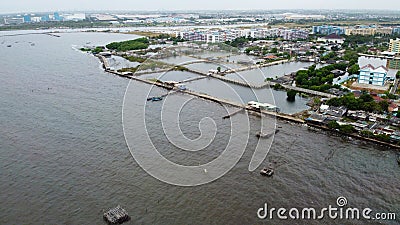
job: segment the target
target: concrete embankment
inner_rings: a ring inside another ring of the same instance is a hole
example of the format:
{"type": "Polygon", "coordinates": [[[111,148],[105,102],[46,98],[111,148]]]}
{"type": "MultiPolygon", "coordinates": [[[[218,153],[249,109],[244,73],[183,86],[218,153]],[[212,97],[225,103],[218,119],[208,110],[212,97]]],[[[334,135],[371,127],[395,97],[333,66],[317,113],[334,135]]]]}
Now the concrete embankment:
{"type": "Polygon", "coordinates": [[[350,137],[368,142],[371,142],[382,146],[389,147],[396,150],[400,151],[400,146],[395,144],[382,141],[376,139],[370,138],[356,134],[355,133],[349,134],[338,131],[333,130],[325,126],[312,123],[307,123],[308,126],[335,133],[345,137],[350,137]]]}

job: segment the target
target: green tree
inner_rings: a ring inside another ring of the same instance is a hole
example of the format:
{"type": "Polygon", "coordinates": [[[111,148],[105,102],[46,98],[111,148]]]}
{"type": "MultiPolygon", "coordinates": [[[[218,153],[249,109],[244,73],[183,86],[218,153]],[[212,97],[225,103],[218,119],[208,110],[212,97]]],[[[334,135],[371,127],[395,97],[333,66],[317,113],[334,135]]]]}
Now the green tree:
{"type": "Polygon", "coordinates": [[[339,129],[340,127],[340,126],[336,121],[332,120],[333,121],[328,122],[327,126],[331,129],[339,129]]]}
{"type": "Polygon", "coordinates": [[[361,133],[362,136],[369,137],[373,137],[374,136],[373,132],[366,130],[362,130],[361,133]]]}
{"type": "Polygon", "coordinates": [[[389,142],[390,140],[390,136],[383,134],[379,134],[375,136],[376,138],[377,139],[385,142],[389,142]]]}
{"type": "Polygon", "coordinates": [[[275,54],[276,53],[278,52],[277,48],[272,48],[270,51],[270,52],[275,54]]]}
{"type": "Polygon", "coordinates": [[[380,111],[380,108],[376,102],[367,102],[363,103],[362,109],[368,112],[375,112],[380,111]]]}
{"type": "Polygon", "coordinates": [[[387,101],[381,101],[377,104],[379,104],[381,111],[386,112],[388,112],[389,102],[387,101]]]}
{"type": "Polygon", "coordinates": [[[297,92],[294,90],[288,90],[287,93],[287,100],[292,102],[296,100],[295,99],[297,92]]]}
{"type": "Polygon", "coordinates": [[[360,99],[364,101],[365,102],[371,102],[375,100],[373,98],[370,94],[366,93],[362,93],[360,97],[360,99]]]}
{"type": "Polygon", "coordinates": [[[327,100],[326,104],[332,106],[338,107],[342,105],[343,103],[342,104],[342,99],[340,98],[334,97],[336,98],[332,98],[328,100],[327,100]]]}
{"type": "Polygon", "coordinates": [[[349,134],[350,133],[354,133],[356,131],[354,127],[351,125],[341,125],[339,129],[341,132],[349,134]]]}
{"type": "Polygon", "coordinates": [[[274,83],[273,89],[276,90],[280,90],[285,88],[281,85],[282,84],[277,83],[275,85],[274,83]]]}
{"type": "Polygon", "coordinates": [[[113,42],[106,45],[107,48],[110,49],[120,51],[126,51],[142,49],[147,49],[149,45],[149,40],[146,38],[137,38],[139,39],[125,41],[119,42],[113,42]]]}
{"type": "Polygon", "coordinates": [[[354,64],[348,68],[348,72],[350,75],[354,74],[358,74],[360,69],[359,65],[358,64],[354,64]]]}

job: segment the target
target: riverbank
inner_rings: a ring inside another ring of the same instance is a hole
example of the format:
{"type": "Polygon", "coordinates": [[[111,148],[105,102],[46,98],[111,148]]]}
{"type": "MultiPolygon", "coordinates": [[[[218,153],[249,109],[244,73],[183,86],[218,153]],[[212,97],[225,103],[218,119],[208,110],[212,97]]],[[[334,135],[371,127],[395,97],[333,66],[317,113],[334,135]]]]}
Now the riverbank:
{"type": "Polygon", "coordinates": [[[326,126],[320,125],[313,123],[306,122],[306,123],[308,126],[323,130],[337,134],[341,136],[354,138],[360,140],[373,143],[378,145],[383,146],[389,147],[393,149],[395,149],[400,152],[400,146],[391,143],[385,142],[375,139],[370,138],[354,133],[344,133],[339,131],[333,130],[326,126]]]}

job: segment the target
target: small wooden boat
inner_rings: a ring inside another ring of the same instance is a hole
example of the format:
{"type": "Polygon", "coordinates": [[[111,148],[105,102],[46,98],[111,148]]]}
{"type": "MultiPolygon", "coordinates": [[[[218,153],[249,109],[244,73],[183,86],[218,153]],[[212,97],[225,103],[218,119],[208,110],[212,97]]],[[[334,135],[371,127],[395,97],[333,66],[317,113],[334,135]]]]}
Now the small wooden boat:
{"type": "Polygon", "coordinates": [[[277,133],[279,132],[278,128],[277,130],[274,131],[276,132],[269,133],[265,133],[261,132],[261,131],[256,134],[257,137],[260,138],[268,138],[272,136],[272,135],[277,133]]]}
{"type": "Polygon", "coordinates": [[[154,97],[150,100],[153,101],[160,101],[164,98],[160,97],[154,97]]]}
{"type": "Polygon", "coordinates": [[[274,171],[272,168],[263,168],[260,172],[261,175],[271,177],[273,175],[274,171]]]}
{"type": "Polygon", "coordinates": [[[397,157],[397,161],[400,166],[400,154],[398,154],[397,157]]]}
{"type": "Polygon", "coordinates": [[[160,97],[151,97],[146,99],[148,100],[146,101],[160,101],[164,98],[160,97]]]}

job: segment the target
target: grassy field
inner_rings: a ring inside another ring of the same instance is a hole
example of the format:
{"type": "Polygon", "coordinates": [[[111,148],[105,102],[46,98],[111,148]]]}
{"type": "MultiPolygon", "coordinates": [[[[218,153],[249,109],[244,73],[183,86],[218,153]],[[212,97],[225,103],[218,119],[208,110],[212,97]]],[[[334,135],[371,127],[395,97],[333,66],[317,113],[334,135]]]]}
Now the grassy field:
{"type": "Polygon", "coordinates": [[[161,33],[146,31],[132,31],[130,32],[126,32],[126,34],[133,34],[147,37],[151,38],[159,36],[161,33]]]}
{"type": "Polygon", "coordinates": [[[347,26],[364,25],[368,25],[373,24],[389,26],[392,25],[400,25],[400,20],[392,21],[387,21],[367,20],[346,20],[342,21],[338,20],[339,21],[312,21],[292,22],[276,22],[271,24],[272,27],[276,27],[283,26],[290,28],[303,28],[315,26],[326,25],[347,26]]]}

